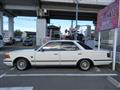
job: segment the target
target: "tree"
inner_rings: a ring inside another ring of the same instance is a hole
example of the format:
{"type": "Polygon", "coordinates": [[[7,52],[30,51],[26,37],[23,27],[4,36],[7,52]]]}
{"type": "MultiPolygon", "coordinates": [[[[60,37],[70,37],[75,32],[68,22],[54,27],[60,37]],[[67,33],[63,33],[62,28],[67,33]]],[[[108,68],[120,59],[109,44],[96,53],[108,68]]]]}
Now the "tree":
{"type": "Polygon", "coordinates": [[[22,36],[22,34],[23,32],[19,30],[15,30],[14,35],[15,36],[22,36]]]}

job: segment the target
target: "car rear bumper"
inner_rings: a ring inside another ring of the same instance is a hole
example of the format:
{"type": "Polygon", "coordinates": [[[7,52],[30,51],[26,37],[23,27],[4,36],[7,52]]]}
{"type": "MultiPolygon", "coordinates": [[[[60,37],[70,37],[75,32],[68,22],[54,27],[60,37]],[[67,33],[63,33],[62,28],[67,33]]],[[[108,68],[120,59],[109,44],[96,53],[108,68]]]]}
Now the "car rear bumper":
{"type": "Polygon", "coordinates": [[[112,59],[108,59],[104,60],[94,60],[94,65],[108,65],[112,63],[112,59]]]}

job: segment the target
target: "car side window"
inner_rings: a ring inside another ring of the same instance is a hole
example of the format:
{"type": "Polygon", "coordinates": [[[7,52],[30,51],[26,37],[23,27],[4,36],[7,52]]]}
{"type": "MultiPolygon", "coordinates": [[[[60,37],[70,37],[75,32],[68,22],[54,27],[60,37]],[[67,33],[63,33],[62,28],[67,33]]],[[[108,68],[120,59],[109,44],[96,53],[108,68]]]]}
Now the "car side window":
{"type": "Polygon", "coordinates": [[[62,42],[61,47],[62,50],[67,51],[75,51],[80,49],[72,42],[62,42]]]}
{"type": "Polygon", "coordinates": [[[49,43],[42,48],[44,51],[59,51],[60,49],[60,43],[58,42],[51,42],[49,43]]]}

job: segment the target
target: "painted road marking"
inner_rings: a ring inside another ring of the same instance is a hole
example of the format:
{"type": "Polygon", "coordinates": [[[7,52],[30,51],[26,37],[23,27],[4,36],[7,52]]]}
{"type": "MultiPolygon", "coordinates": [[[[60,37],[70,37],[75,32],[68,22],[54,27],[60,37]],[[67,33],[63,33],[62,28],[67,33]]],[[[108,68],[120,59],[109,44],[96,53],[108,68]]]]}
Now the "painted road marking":
{"type": "Polygon", "coordinates": [[[0,90],[33,90],[33,87],[2,87],[4,88],[0,88],[0,90]]]}
{"type": "Polygon", "coordinates": [[[120,88],[120,82],[119,82],[115,79],[113,77],[109,76],[108,78],[107,76],[108,81],[112,83],[112,84],[118,88],[120,88]]]}
{"type": "Polygon", "coordinates": [[[16,68],[13,67],[4,73],[0,75],[0,79],[4,77],[8,72],[14,70],[16,68]]]}
{"type": "Polygon", "coordinates": [[[6,74],[7,73],[2,73],[4,74],[0,75],[0,79],[4,77],[6,74]]]}
{"type": "Polygon", "coordinates": [[[94,76],[102,76],[100,77],[105,76],[117,76],[117,74],[7,74],[3,77],[40,77],[49,76],[47,77],[51,76],[50,77],[56,76],[58,77],[65,76],[72,77],[76,77],[87,76],[85,77],[89,76],[93,77],[94,76]]]}

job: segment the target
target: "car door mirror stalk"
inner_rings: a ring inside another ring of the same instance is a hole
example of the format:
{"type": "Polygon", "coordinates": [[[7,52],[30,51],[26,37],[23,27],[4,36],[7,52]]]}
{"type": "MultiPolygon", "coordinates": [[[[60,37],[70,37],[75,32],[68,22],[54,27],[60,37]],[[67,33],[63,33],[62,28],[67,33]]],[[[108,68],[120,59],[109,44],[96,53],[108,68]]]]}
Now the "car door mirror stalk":
{"type": "Polygon", "coordinates": [[[42,52],[46,51],[42,48],[42,49],[39,50],[42,52]]]}

